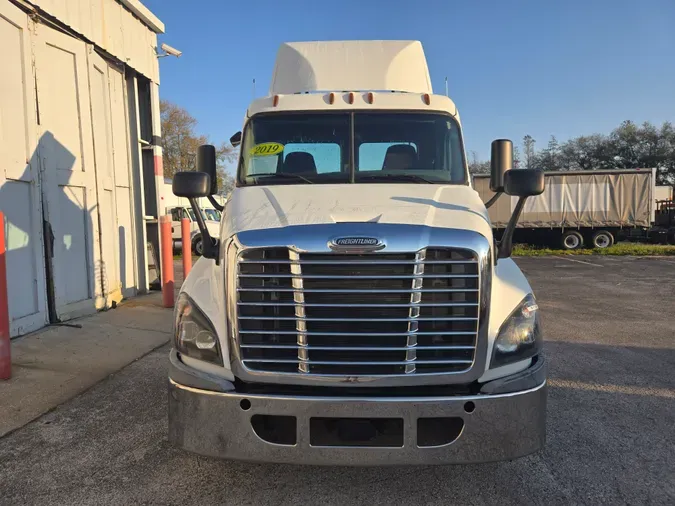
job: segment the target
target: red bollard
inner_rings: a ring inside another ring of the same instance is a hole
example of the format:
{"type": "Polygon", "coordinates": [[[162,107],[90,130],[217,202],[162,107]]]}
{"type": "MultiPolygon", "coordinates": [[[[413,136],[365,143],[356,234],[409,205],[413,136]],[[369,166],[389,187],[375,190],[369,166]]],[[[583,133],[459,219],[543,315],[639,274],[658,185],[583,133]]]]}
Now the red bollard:
{"type": "Polygon", "coordinates": [[[8,292],[5,235],[5,220],[4,213],[0,211],[0,379],[7,380],[11,378],[11,361],[10,338],[10,322],[8,302],[8,292]]]}
{"type": "Polygon", "coordinates": [[[174,277],[173,254],[172,223],[172,219],[171,215],[160,216],[160,233],[161,255],[161,275],[163,307],[170,308],[174,306],[174,277]]]}
{"type": "Polygon", "coordinates": [[[191,243],[190,237],[191,229],[190,220],[187,218],[182,218],[181,223],[181,233],[182,251],[183,273],[183,279],[186,279],[190,271],[192,266],[191,243]]]}

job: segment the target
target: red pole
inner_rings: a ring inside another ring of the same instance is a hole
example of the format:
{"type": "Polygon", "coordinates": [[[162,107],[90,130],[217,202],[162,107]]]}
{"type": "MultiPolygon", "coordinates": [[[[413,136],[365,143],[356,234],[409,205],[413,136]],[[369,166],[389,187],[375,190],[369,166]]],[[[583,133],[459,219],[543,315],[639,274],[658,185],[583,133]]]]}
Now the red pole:
{"type": "Polygon", "coordinates": [[[162,291],[163,306],[169,308],[174,307],[174,278],[173,255],[172,222],[171,215],[160,216],[160,238],[162,266],[161,264],[162,291]]]}
{"type": "Polygon", "coordinates": [[[190,220],[184,217],[181,221],[181,233],[182,251],[183,273],[183,279],[186,279],[190,271],[192,266],[191,243],[190,237],[191,229],[190,220]]]}
{"type": "Polygon", "coordinates": [[[5,224],[4,213],[0,211],[0,379],[7,380],[11,378],[11,361],[10,338],[10,322],[8,302],[8,292],[5,235],[5,224]]]}

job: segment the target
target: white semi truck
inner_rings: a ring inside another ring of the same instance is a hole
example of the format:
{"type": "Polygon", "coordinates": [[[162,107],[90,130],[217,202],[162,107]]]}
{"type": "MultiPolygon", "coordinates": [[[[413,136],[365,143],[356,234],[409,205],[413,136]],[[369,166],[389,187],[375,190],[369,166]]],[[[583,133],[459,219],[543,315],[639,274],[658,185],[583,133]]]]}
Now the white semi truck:
{"type": "MultiPolygon", "coordinates": [[[[539,450],[545,443],[546,374],[539,309],[528,281],[510,257],[512,232],[527,197],[544,192],[544,173],[534,170],[512,170],[512,143],[504,139],[492,142],[492,190],[519,197],[512,219],[499,242],[495,241],[486,207],[470,183],[457,108],[447,96],[433,95],[422,44],[410,40],[284,43],[279,51],[269,96],[252,101],[246,113],[243,130],[231,138],[241,149],[235,188],[227,202],[218,239],[205,240],[204,252],[183,284],[175,309],[175,336],[169,362],[169,438],[175,445],[196,453],[233,459],[299,464],[362,465],[467,463],[513,459],[539,450]]],[[[178,173],[173,180],[173,192],[192,201],[216,192],[214,147],[200,147],[200,172],[178,173]]],[[[195,210],[204,238],[210,234],[195,210]]]]}

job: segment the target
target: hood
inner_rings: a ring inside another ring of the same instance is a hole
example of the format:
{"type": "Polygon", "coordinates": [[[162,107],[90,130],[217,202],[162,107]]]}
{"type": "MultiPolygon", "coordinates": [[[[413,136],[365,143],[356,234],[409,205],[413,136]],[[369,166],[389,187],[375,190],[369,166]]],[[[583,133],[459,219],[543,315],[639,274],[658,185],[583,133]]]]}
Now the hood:
{"type": "Polygon", "coordinates": [[[491,239],[492,233],[487,212],[477,192],[468,186],[419,184],[340,184],[332,185],[317,184],[313,185],[279,185],[236,188],[228,201],[225,217],[223,238],[243,231],[276,228],[298,225],[365,222],[392,224],[427,225],[431,227],[473,230],[491,239]]]}

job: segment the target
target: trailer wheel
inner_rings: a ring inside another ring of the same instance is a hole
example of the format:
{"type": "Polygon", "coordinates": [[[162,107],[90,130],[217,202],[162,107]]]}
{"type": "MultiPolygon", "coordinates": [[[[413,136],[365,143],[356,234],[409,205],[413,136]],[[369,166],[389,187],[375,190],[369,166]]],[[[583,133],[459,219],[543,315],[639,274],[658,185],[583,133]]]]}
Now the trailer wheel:
{"type": "Polygon", "coordinates": [[[197,255],[202,256],[203,254],[203,241],[200,233],[193,238],[192,245],[193,252],[197,255]]]}
{"type": "Polygon", "coordinates": [[[578,232],[574,230],[569,230],[562,234],[561,244],[563,249],[568,250],[580,249],[583,245],[583,239],[582,235],[578,232]]]}
{"type": "Polygon", "coordinates": [[[594,248],[601,248],[601,249],[609,247],[613,245],[615,241],[612,233],[606,230],[599,230],[593,234],[591,241],[594,248]]]}
{"type": "Polygon", "coordinates": [[[667,235],[667,243],[673,245],[675,245],[675,227],[670,229],[669,228],[667,235]]]}

